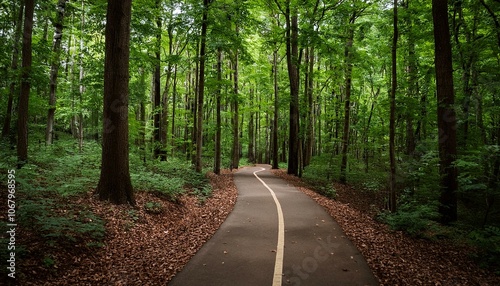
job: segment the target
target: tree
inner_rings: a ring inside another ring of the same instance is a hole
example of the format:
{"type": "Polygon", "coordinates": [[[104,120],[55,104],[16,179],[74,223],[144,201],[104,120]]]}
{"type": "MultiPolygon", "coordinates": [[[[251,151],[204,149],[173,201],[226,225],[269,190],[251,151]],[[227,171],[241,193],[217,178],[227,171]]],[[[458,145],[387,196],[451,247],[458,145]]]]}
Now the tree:
{"type": "Polygon", "coordinates": [[[396,158],[395,141],[396,117],[395,113],[396,105],[397,76],[397,53],[398,31],[398,1],[394,0],[394,5],[393,9],[394,13],[393,18],[393,25],[394,33],[393,31],[392,54],[392,77],[390,97],[390,125],[389,142],[390,172],[389,195],[389,208],[391,212],[395,212],[397,208],[396,193],[396,158]]]}
{"type": "Polygon", "coordinates": [[[221,133],[222,129],[221,108],[221,95],[222,73],[222,49],[219,47],[217,51],[217,80],[216,103],[216,131],[215,144],[214,173],[218,175],[220,174],[221,162],[221,141],[222,137],[221,133]]]}
{"type": "MultiPolygon", "coordinates": [[[[233,63],[233,88],[232,109],[233,117],[232,119],[233,133],[232,156],[231,161],[232,159],[231,168],[238,169],[240,157],[239,156],[240,152],[239,131],[239,70],[238,72],[239,66],[238,58],[239,56],[238,47],[235,48],[233,63]]],[[[236,35],[239,36],[239,31],[238,24],[236,24],[236,35]]]]}
{"type": "Polygon", "coordinates": [[[63,22],[65,13],[66,5],[67,0],[59,0],[56,9],[57,14],[56,19],[54,23],[54,34],[53,43],[50,76],[50,87],[49,103],[48,116],[46,130],[46,144],[48,145],[52,144],[53,137],[54,133],[54,124],[56,107],[56,103],[57,81],[59,68],[60,64],[61,44],[62,37],[63,33],[63,22]]]}
{"type": "Polygon", "coordinates": [[[105,60],[103,129],[102,165],[100,179],[96,190],[101,200],[108,200],[116,204],[130,203],[135,206],[135,200],[129,170],[128,122],[129,74],[129,51],[131,8],[131,0],[108,0],[105,35],[106,39],[105,60]]]}
{"type": "MultiPolygon", "coordinates": [[[[16,72],[18,68],[19,48],[19,38],[21,38],[24,9],[24,1],[21,1],[17,17],[15,23],[15,32],[13,44],[13,50],[11,66],[12,71],[16,72]]],[[[6,137],[10,134],[13,106],[14,95],[16,91],[16,86],[17,78],[12,78],[10,84],[8,101],[7,106],[7,110],[2,131],[2,137],[6,137]]]]}
{"type": "Polygon", "coordinates": [[[17,145],[18,167],[20,168],[28,161],[28,112],[31,81],[30,77],[32,69],[32,38],[33,24],[35,0],[26,0],[25,5],[25,10],[23,34],[22,57],[21,91],[19,99],[18,124],[18,140],[17,145]]]}
{"type": "Polygon", "coordinates": [[[299,58],[298,47],[298,12],[295,6],[291,7],[290,1],[288,0],[286,4],[285,18],[286,20],[286,56],[290,87],[290,95],[291,97],[289,107],[289,139],[288,174],[299,175],[299,154],[300,150],[299,145],[299,71],[298,62],[299,58]]]}
{"type": "Polygon", "coordinates": [[[345,184],[347,180],[347,170],[348,152],[350,129],[350,121],[351,101],[352,79],[352,71],[353,67],[352,60],[352,52],[354,37],[354,27],[355,21],[357,17],[355,11],[349,19],[347,35],[348,35],[344,53],[345,57],[345,84],[344,119],[344,124],[342,142],[341,157],[342,157],[340,169],[340,182],[345,184]]]}
{"type": "Polygon", "coordinates": [[[203,109],[204,99],[205,77],[206,45],[208,22],[208,10],[211,0],[203,0],[202,24],[201,31],[201,35],[199,57],[199,66],[198,89],[198,93],[196,113],[196,137],[195,135],[196,143],[195,169],[198,173],[202,171],[202,159],[203,137],[203,109]]]}
{"type": "Polygon", "coordinates": [[[161,1],[157,0],[155,2],[155,7],[158,13],[156,21],[156,25],[157,30],[156,34],[155,51],[155,57],[153,77],[153,86],[152,93],[153,91],[154,115],[154,157],[157,158],[162,157],[163,161],[162,141],[162,135],[163,131],[166,127],[164,123],[166,122],[162,120],[164,112],[162,112],[161,99],[160,83],[161,77],[161,53],[162,19],[160,15],[161,1]]]}
{"type": "Polygon", "coordinates": [[[453,165],[457,155],[456,138],[457,121],[453,105],[454,105],[453,71],[452,60],[452,53],[448,20],[448,8],[446,0],[432,0],[432,10],[434,30],[435,50],[435,61],[436,83],[438,107],[437,110],[437,116],[439,135],[439,173],[441,177],[440,182],[440,203],[439,212],[441,216],[441,222],[446,224],[457,220],[457,192],[458,188],[457,175],[457,168],[453,165]]]}

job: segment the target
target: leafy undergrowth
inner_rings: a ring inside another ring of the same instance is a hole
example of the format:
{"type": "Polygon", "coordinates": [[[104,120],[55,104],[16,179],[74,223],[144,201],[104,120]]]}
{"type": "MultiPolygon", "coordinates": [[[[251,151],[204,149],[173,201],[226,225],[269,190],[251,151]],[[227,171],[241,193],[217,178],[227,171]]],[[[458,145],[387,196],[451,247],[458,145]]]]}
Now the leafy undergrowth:
{"type": "MultiPolygon", "coordinates": [[[[137,207],[133,208],[125,205],[118,206],[97,200],[91,191],[76,198],[76,205],[83,206],[91,210],[94,215],[105,223],[105,237],[97,244],[94,239],[89,242],[77,241],[63,244],[59,243],[52,248],[48,248],[43,237],[39,237],[29,231],[20,231],[17,235],[19,245],[24,245],[23,255],[19,259],[18,272],[20,285],[166,285],[172,278],[189,260],[203,244],[215,233],[232,209],[236,200],[237,191],[234,185],[231,172],[225,171],[219,176],[208,174],[212,187],[212,192],[209,196],[205,194],[187,194],[179,196],[175,202],[151,192],[136,192],[137,207]]],[[[86,218],[87,222],[91,222],[92,218],[86,218]]]]}
{"type": "Polygon", "coordinates": [[[326,210],[339,224],[348,238],[353,241],[364,256],[372,270],[382,285],[500,285],[500,277],[479,267],[470,257],[474,250],[466,246],[460,246],[445,240],[433,240],[414,238],[407,235],[400,231],[393,231],[387,226],[375,220],[373,216],[377,207],[377,201],[366,200],[366,194],[356,191],[350,187],[338,184],[334,186],[337,192],[336,200],[332,200],[310,190],[299,178],[288,175],[282,170],[274,170],[275,174],[292,183],[326,209],[326,210]]]}

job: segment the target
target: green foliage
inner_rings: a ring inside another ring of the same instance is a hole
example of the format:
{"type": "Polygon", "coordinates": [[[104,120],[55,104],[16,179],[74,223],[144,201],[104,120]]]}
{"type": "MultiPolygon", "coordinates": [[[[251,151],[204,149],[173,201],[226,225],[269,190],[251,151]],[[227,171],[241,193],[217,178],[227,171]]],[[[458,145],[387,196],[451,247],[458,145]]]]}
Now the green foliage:
{"type": "Polygon", "coordinates": [[[58,210],[57,206],[68,207],[57,203],[53,200],[41,199],[35,200],[25,200],[21,202],[18,212],[18,217],[19,223],[34,233],[42,237],[51,245],[70,244],[86,242],[89,240],[99,242],[104,238],[105,232],[104,222],[101,219],[91,212],[83,210],[71,209],[58,210]]]}
{"type": "Polygon", "coordinates": [[[469,238],[472,242],[479,250],[475,257],[477,259],[478,259],[483,267],[487,267],[493,269],[500,276],[500,227],[494,226],[487,226],[482,229],[475,230],[469,233],[469,238]]]}
{"type": "Polygon", "coordinates": [[[50,268],[54,267],[55,264],[56,266],[56,260],[50,255],[46,255],[48,256],[44,256],[43,260],[43,264],[45,268],[50,268]]]}
{"type": "Polygon", "coordinates": [[[398,210],[396,213],[384,212],[379,215],[379,219],[389,225],[392,229],[403,231],[414,237],[427,237],[427,233],[437,227],[435,221],[438,217],[437,207],[426,205],[419,205],[407,203],[407,204],[400,205],[398,210]]]}
{"type": "Polygon", "coordinates": [[[332,198],[336,198],[336,191],[332,184],[332,179],[331,168],[327,167],[329,163],[328,160],[330,159],[326,156],[321,157],[315,157],[307,168],[304,169],[302,176],[303,180],[309,185],[317,192],[327,197],[332,198]]]}
{"type": "Polygon", "coordinates": [[[154,214],[159,214],[163,212],[163,205],[159,202],[149,201],[144,204],[144,208],[146,211],[146,212],[154,214]]]}

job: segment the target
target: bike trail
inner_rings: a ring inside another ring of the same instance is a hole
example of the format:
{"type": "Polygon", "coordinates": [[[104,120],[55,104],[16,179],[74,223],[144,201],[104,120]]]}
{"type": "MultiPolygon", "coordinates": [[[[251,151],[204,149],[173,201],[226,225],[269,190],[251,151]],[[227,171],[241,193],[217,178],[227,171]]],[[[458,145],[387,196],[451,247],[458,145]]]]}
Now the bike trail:
{"type": "Polygon", "coordinates": [[[353,285],[380,285],[357,248],[345,236],[340,227],[323,208],[306,195],[271,173],[267,164],[243,168],[233,175],[238,191],[238,196],[234,209],[211,239],[204,245],[188,263],[181,272],[177,274],[169,284],[175,286],[246,286],[313,285],[317,286],[328,285],[348,286],[353,285]]]}

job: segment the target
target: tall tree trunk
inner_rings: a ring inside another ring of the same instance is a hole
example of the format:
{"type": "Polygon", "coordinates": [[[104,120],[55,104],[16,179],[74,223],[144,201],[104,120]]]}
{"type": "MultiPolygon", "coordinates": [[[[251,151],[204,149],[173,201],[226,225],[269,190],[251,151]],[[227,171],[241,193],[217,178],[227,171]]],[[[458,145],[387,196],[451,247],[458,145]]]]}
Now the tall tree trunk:
{"type": "Polygon", "coordinates": [[[203,0],[203,11],[202,20],[201,35],[200,48],[199,61],[198,94],[197,103],[196,134],[196,145],[195,168],[196,172],[201,173],[203,167],[202,162],[203,133],[203,111],[204,97],[205,75],[205,70],[206,44],[208,21],[208,10],[211,0],[203,0]]]}
{"type": "Polygon", "coordinates": [[[398,1],[394,0],[393,30],[392,57],[392,80],[390,96],[390,117],[389,148],[390,166],[389,201],[389,210],[392,212],[396,212],[397,208],[396,191],[396,153],[395,146],[396,112],[396,104],[397,78],[397,54],[398,30],[398,1]]]}
{"type": "Polygon", "coordinates": [[[101,200],[108,200],[116,204],[122,204],[129,203],[135,206],[135,200],[129,170],[128,120],[129,80],[129,52],[131,9],[131,0],[108,0],[105,35],[106,39],[104,74],[103,144],[102,151],[102,163],[100,179],[96,191],[101,200]]]}
{"type": "Polygon", "coordinates": [[[220,174],[221,164],[221,131],[222,127],[221,116],[221,99],[222,77],[222,49],[219,47],[217,51],[217,80],[216,103],[216,128],[215,149],[215,153],[214,174],[220,174]]]}
{"type": "Polygon", "coordinates": [[[298,17],[297,8],[294,6],[290,12],[290,4],[288,1],[286,9],[286,53],[287,63],[290,85],[290,93],[291,97],[290,101],[289,136],[289,146],[288,167],[287,174],[298,175],[299,173],[299,86],[298,53],[298,17]]]}
{"type": "Polygon", "coordinates": [[[352,61],[352,51],[354,36],[354,26],[355,16],[352,16],[349,22],[348,33],[348,39],[345,48],[345,59],[346,63],[345,78],[345,91],[344,114],[344,124],[342,141],[342,145],[341,156],[342,156],[340,170],[340,182],[345,184],[347,180],[347,176],[346,172],[348,159],[347,156],[349,143],[350,123],[350,113],[351,105],[350,101],[351,93],[352,69],[353,68],[352,61]]]}
{"type": "Polygon", "coordinates": [[[176,63],[174,66],[173,84],[172,91],[172,110],[171,121],[172,119],[171,126],[171,152],[172,158],[175,154],[176,148],[175,140],[176,136],[175,132],[176,124],[177,102],[177,71],[178,67],[176,63]]]}
{"type": "Polygon", "coordinates": [[[248,147],[248,162],[253,163],[251,164],[255,163],[255,130],[254,115],[255,113],[253,109],[254,107],[254,90],[252,87],[249,92],[249,101],[250,107],[249,105],[250,111],[248,127],[248,136],[249,140],[248,147]]]}
{"type": "Polygon", "coordinates": [[[274,50],[273,55],[273,73],[274,107],[273,131],[272,135],[273,139],[272,169],[279,169],[279,163],[278,132],[279,110],[279,100],[278,96],[279,92],[278,79],[278,50],[274,50]]]}
{"type": "Polygon", "coordinates": [[[25,0],[25,8],[23,34],[22,57],[21,93],[19,99],[18,122],[18,140],[17,145],[18,167],[19,169],[28,161],[28,112],[30,89],[30,81],[32,61],[32,37],[33,23],[35,0],[25,0]]]}
{"type": "MultiPolygon", "coordinates": [[[[415,50],[415,39],[413,30],[412,17],[410,16],[406,16],[406,22],[405,20],[406,29],[408,29],[408,64],[407,68],[408,82],[408,94],[412,101],[417,100],[418,90],[418,81],[417,58],[415,50]]],[[[406,114],[405,114],[407,123],[406,130],[406,154],[411,156],[414,154],[416,146],[416,142],[414,126],[414,113],[413,108],[406,108],[406,114]]],[[[409,7],[409,0],[403,1],[402,6],[405,8],[407,15],[412,15],[412,12],[409,7]]]]}
{"type": "Polygon", "coordinates": [[[455,112],[453,107],[454,101],[452,54],[450,39],[450,34],[448,20],[448,10],[447,1],[443,0],[432,0],[432,6],[435,47],[435,65],[436,75],[437,97],[438,102],[437,115],[439,135],[439,157],[440,189],[441,191],[439,212],[441,216],[441,222],[446,224],[457,220],[457,191],[458,187],[457,176],[457,168],[453,165],[457,155],[456,140],[456,126],[457,122],[455,112]]]}
{"type": "Polygon", "coordinates": [[[307,105],[307,113],[305,139],[304,153],[303,158],[303,164],[306,168],[310,163],[312,156],[313,152],[314,140],[314,103],[313,88],[314,84],[313,80],[314,66],[314,49],[315,48],[311,47],[306,50],[306,63],[309,63],[306,67],[307,71],[307,79],[305,82],[305,86],[307,105]]]}
{"type": "MultiPolygon", "coordinates": [[[[83,145],[84,134],[83,125],[83,95],[85,91],[85,87],[83,83],[84,77],[84,67],[83,63],[84,51],[84,40],[82,36],[80,39],[80,61],[79,66],[80,64],[79,71],[79,103],[78,124],[79,122],[78,131],[78,135],[79,149],[81,152],[83,145]]],[[[84,1],[82,0],[81,5],[82,10],[81,23],[81,33],[84,34],[85,20],[84,5],[84,1]]]]}
{"type": "MultiPolygon", "coordinates": [[[[238,169],[240,157],[239,156],[240,151],[239,142],[239,82],[239,78],[238,67],[239,69],[238,60],[238,52],[236,49],[235,53],[233,67],[234,76],[233,77],[234,82],[233,88],[232,105],[233,119],[232,117],[233,134],[232,157],[232,168],[238,169]]],[[[238,27],[236,27],[236,34],[238,34],[238,27]]]]}
{"type": "MultiPolygon", "coordinates": [[[[20,39],[22,31],[23,25],[24,1],[20,1],[20,5],[17,17],[13,24],[14,24],[16,28],[14,37],[12,58],[11,69],[15,75],[18,68],[20,39]]],[[[7,105],[7,110],[2,131],[2,137],[6,137],[10,135],[11,122],[12,118],[13,106],[14,95],[16,92],[16,83],[19,81],[17,76],[9,79],[11,80],[9,89],[9,93],[7,105]]]]}
{"type": "Polygon", "coordinates": [[[54,38],[52,48],[52,55],[50,67],[50,84],[49,91],[50,89],[49,100],[49,108],[47,116],[47,127],[45,131],[45,141],[47,145],[51,145],[54,134],[54,117],[56,110],[57,77],[59,70],[60,65],[59,60],[61,53],[61,44],[63,28],[64,14],[66,7],[66,0],[59,0],[56,7],[57,14],[56,19],[54,23],[54,38]]]}
{"type": "MultiPolygon", "coordinates": [[[[161,73],[161,35],[162,23],[161,18],[159,15],[156,20],[156,25],[158,30],[156,34],[155,59],[153,77],[153,99],[154,103],[153,118],[154,131],[153,132],[154,158],[161,158],[163,150],[162,141],[162,130],[164,126],[162,124],[162,119],[161,92],[161,85],[160,81],[161,73]]],[[[158,11],[158,15],[160,14],[161,2],[160,0],[156,0],[155,7],[158,11]]]]}

